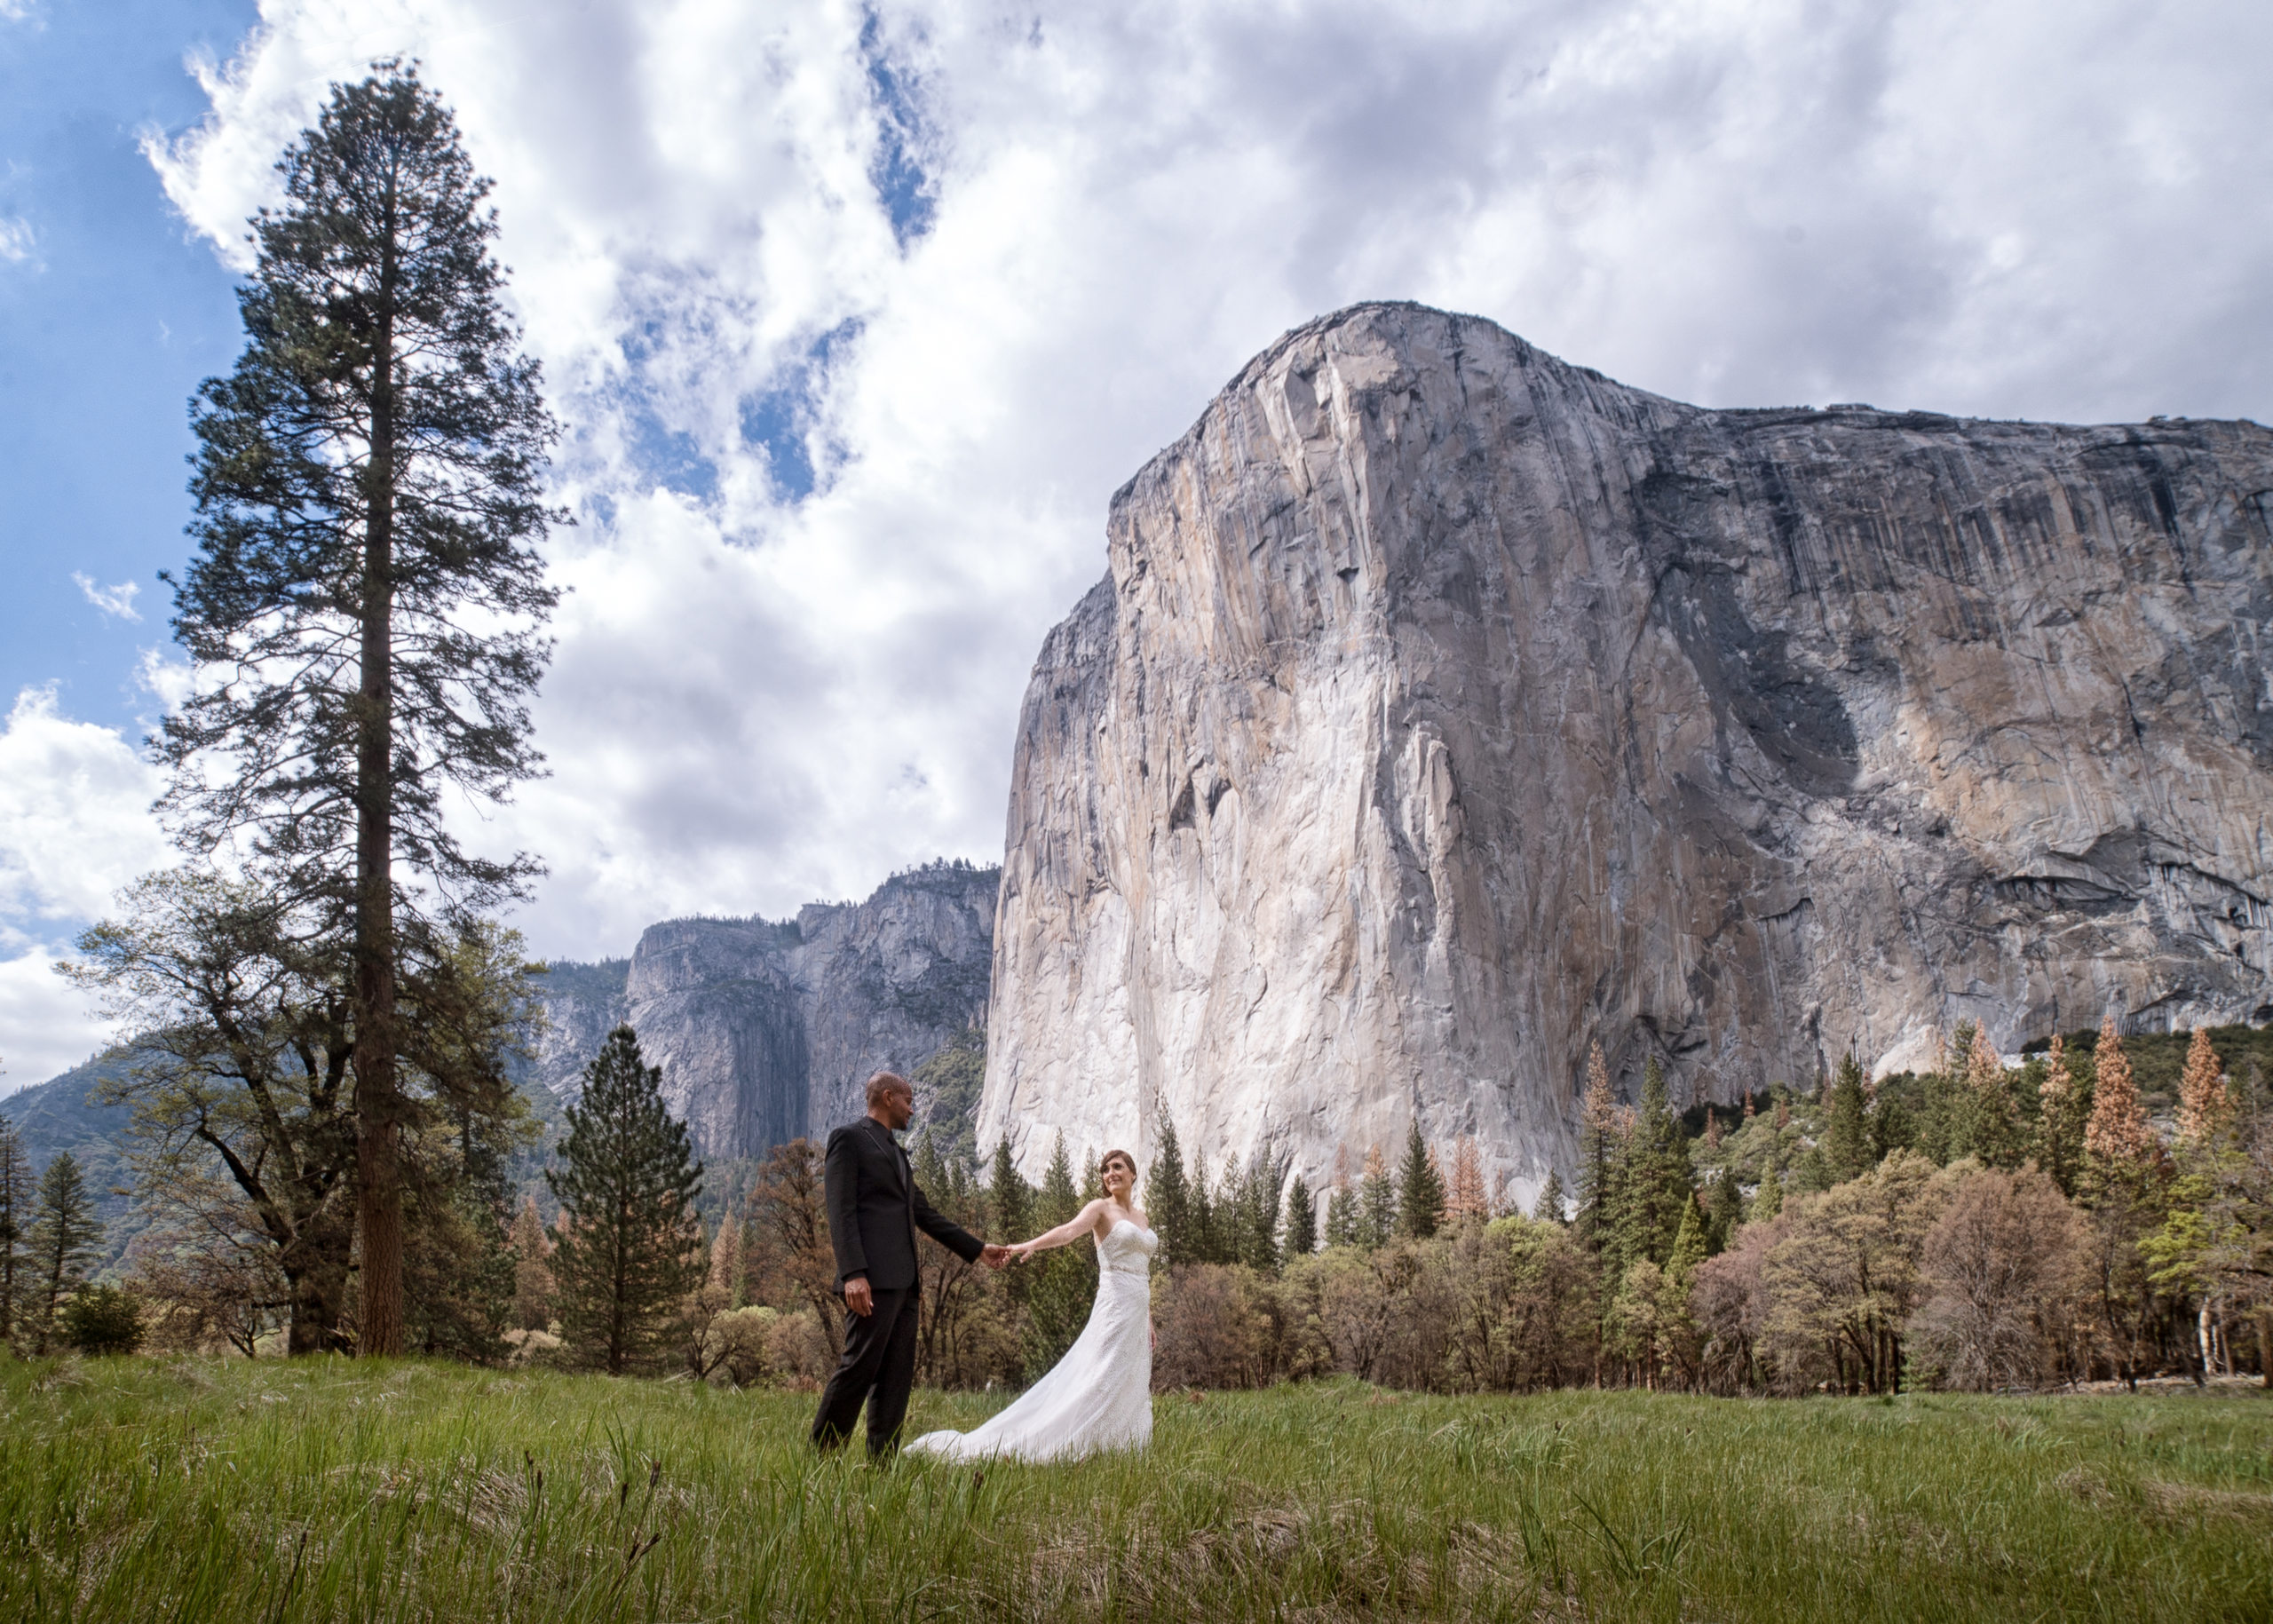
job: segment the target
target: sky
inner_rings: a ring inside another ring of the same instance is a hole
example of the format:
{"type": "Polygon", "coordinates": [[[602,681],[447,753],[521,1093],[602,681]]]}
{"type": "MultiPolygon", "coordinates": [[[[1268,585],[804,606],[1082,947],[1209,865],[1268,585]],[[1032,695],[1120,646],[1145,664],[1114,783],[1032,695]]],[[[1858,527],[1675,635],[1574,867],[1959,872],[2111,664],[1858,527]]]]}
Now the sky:
{"type": "Polygon", "coordinates": [[[338,82],[399,54],[451,104],[497,207],[513,307],[565,430],[552,477],[575,521],[545,543],[563,598],[535,728],[551,774],[467,829],[477,844],[542,854],[550,872],[514,920],[540,955],[622,955],[649,922],[689,913],[785,915],[939,855],[999,860],[1017,710],[1041,638],[1103,572],[1109,496],[1282,330],[1358,299],[1408,298],[1485,315],[1556,354],[1643,388],[1708,405],[1873,404],[2076,422],[2273,414],[2273,122],[2263,116],[2273,11],[2260,1],[1498,0],[1478,4],[1201,0],[1010,6],[935,0],[0,0],[0,1093],[85,1058],[107,1030],[50,966],[131,877],[169,861],[139,743],[187,684],[159,573],[185,564],[186,400],[242,347],[233,294],[277,156],[338,82]]]}

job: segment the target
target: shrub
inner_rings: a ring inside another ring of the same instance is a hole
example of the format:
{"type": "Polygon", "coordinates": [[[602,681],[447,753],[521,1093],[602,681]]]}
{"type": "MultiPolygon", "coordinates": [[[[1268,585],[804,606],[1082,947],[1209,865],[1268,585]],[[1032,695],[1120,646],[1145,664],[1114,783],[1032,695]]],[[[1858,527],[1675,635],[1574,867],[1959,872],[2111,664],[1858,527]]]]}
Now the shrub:
{"type": "Polygon", "coordinates": [[[80,1352],[91,1355],[132,1354],[141,1344],[144,1333],[139,1306],[126,1291],[113,1286],[83,1287],[64,1303],[59,1317],[65,1342],[80,1352]]]}
{"type": "Polygon", "coordinates": [[[1174,1269],[1157,1287],[1154,1308],[1153,1386],[1157,1391],[1190,1387],[1222,1389],[1256,1388],[1320,1373],[1331,1361],[1310,1296],[1300,1286],[1272,1280],[1254,1269],[1236,1264],[1188,1264],[1174,1269]]]}
{"type": "Polygon", "coordinates": [[[703,1331],[701,1355],[701,1366],[709,1379],[726,1381],[737,1388],[752,1385],[773,1374],[767,1350],[772,1335],[781,1316],[769,1307],[751,1306],[715,1314],[703,1331]]]}

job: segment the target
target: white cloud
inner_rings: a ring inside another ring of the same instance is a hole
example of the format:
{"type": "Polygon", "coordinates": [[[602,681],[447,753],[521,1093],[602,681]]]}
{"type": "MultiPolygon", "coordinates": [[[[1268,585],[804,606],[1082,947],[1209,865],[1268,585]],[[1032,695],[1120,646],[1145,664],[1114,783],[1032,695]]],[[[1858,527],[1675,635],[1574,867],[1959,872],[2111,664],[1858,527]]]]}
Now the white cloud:
{"type": "Polygon", "coordinates": [[[622,951],[639,925],[676,910],[787,910],[809,897],[864,892],[888,868],[936,853],[998,852],[1016,704],[1041,635],[1102,570],[1105,500],[1252,353],[1292,323],[1365,297],[1407,297],[1486,314],[1556,353],[1650,389],[1722,405],[1857,400],[2004,416],[2263,415],[2273,403],[2273,218],[2246,207],[2273,155],[2256,70],[2273,44],[2273,12],[2250,4],[2198,4],[1530,0],[1384,10],[1351,0],[1177,0],[1011,12],[942,1],[867,11],[845,0],[609,0],[536,14],[521,0],[269,0],[262,27],[226,68],[203,68],[214,116],[179,145],[145,144],[177,206],[235,264],[277,153],[315,113],[327,84],[390,52],[418,57],[496,187],[516,300],[566,421],[559,481],[586,519],[554,545],[567,599],[538,725],[557,773],[496,817],[491,838],[542,851],[555,871],[527,924],[544,952],[622,951]]]}
{"type": "Polygon", "coordinates": [[[28,222],[19,217],[0,217],[0,261],[12,265],[24,263],[32,258],[36,244],[36,234],[28,222]]]}
{"type": "Polygon", "coordinates": [[[126,882],[171,860],[149,807],[157,789],[156,775],[117,731],[62,717],[52,688],[29,688],[20,693],[0,733],[0,1094],[35,1082],[84,1058],[107,1040],[107,1029],[87,1008],[84,997],[50,969],[72,927],[103,914],[126,882]]]}
{"type": "Polygon", "coordinates": [[[149,808],[160,787],[156,772],[118,731],[60,715],[53,688],[27,688],[18,695],[0,737],[0,922],[85,919],[103,912],[121,885],[169,860],[167,846],[149,808]]]}
{"type": "Polygon", "coordinates": [[[26,942],[0,931],[0,948],[13,949],[12,956],[0,956],[0,1097],[43,1081],[83,1061],[115,1040],[112,1028],[94,1014],[86,995],[52,970],[56,959],[69,951],[60,943],[26,942]]]}
{"type": "Polygon", "coordinates": [[[106,587],[99,586],[92,578],[81,572],[73,572],[72,580],[80,589],[85,599],[106,615],[139,622],[142,616],[133,606],[140,589],[139,583],[131,580],[106,587]]]}

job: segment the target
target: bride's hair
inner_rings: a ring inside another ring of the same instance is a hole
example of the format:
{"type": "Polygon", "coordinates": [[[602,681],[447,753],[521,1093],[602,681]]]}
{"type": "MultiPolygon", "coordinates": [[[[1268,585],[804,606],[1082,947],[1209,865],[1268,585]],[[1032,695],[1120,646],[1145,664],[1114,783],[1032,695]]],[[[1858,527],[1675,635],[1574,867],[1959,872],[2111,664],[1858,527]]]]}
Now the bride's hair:
{"type": "Polygon", "coordinates": [[[1105,1153],[1098,1163],[1099,1178],[1117,1161],[1128,1165],[1132,1183],[1137,1178],[1138,1170],[1133,1156],[1126,1151],[1115,1149],[1105,1153]]]}

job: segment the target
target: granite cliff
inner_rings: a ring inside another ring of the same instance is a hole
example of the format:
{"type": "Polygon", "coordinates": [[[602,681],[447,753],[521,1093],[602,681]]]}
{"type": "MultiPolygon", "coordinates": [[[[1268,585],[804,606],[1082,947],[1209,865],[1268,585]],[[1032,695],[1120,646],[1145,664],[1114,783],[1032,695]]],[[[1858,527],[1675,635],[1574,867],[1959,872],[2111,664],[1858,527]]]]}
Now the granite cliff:
{"type": "Polygon", "coordinates": [[[1591,1042],[1628,1082],[1654,1053],[1689,1100],[1815,1074],[1850,1045],[1882,1073],[1925,1058],[1936,1031],[1971,1017],[2004,1047],[2118,1010],[2134,1028],[2273,1015],[2273,432],[2246,422],[2072,427],[1869,408],[1708,410],[1647,394],[1548,356],[1485,320],[1374,304],[1296,329],[1254,361],[1112,502],[1107,576],[1047,639],[1023,706],[1010,798],[979,1144],[1009,1135],[1034,1172],[1053,1139],[1150,1151],[1164,1116],[1211,1158],[1276,1145],[1318,1184],[1340,1148],[1473,1134],[1522,1191],[1572,1156],[1576,1092],[1591,1042]]]}
{"type": "Polygon", "coordinates": [[[864,903],[807,905],[792,922],[705,917],[669,921],[647,928],[630,960],[555,966],[545,980],[550,1026],[535,1061],[535,1078],[556,1094],[574,1097],[584,1066],[616,1023],[631,1022],[649,1063],[661,1066],[666,1103],[687,1121],[698,1155],[713,1159],[748,1156],[860,1114],[859,1088],[875,1069],[911,1070],[986,1016],[998,870],[939,863],[893,876],[864,903]]]}

